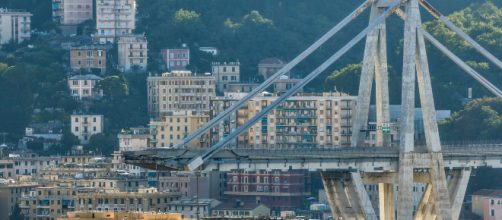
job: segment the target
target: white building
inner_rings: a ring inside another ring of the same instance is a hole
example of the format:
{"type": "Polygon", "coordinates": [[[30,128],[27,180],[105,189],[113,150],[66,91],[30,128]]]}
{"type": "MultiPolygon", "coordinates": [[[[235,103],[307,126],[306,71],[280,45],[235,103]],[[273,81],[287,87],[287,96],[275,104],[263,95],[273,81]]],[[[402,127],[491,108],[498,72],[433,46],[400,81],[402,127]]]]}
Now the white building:
{"type": "Polygon", "coordinates": [[[233,84],[241,82],[240,81],[240,64],[237,60],[237,62],[228,62],[230,63],[224,62],[223,63],[217,62],[213,62],[212,65],[212,73],[215,78],[216,82],[216,87],[218,91],[222,93],[228,91],[229,91],[229,84],[233,84]]]}
{"type": "Polygon", "coordinates": [[[13,10],[0,8],[0,44],[4,44],[12,42],[16,43],[20,43],[31,38],[31,18],[32,14],[31,13],[19,10],[13,10]]]}
{"type": "Polygon", "coordinates": [[[111,42],[113,43],[118,37],[132,34],[135,27],[136,0],[96,0],[96,26],[97,32],[95,38],[101,43],[111,42]]]}
{"type": "Polygon", "coordinates": [[[93,19],[93,0],[52,0],[52,14],[54,22],[63,25],[77,25],[87,20],[93,19]]]}
{"type": "Polygon", "coordinates": [[[170,71],[177,70],[185,70],[186,68],[190,63],[190,51],[188,48],[184,47],[183,48],[175,49],[162,49],[161,52],[161,56],[162,62],[166,65],[166,69],[170,71]]]}
{"type": "Polygon", "coordinates": [[[71,94],[71,96],[75,98],[80,100],[84,98],[94,98],[103,96],[103,94],[102,90],[97,89],[96,86],[98,82],[102,80],[102,78],[98,76],[90,74],[86,75],[77,75],[69,78],[68,80],[68,84],[71,94]]]}
{"type": "Polygon", "coordinates": [[[118,69],[124,72],[128,72],[134,69],[132,68],[137,66],[138,70],[146,70],[147,66],[147,59],[148,55],[147,44],[147,40],[145,36],[141,35],[132,35],[128,36],[124,36],[119,38],[118,43],[118,69]]]}
{"type": "Polygon", "coordinates": [[[80,139],[81,144],[85,144],[89,143],[89,140],[92,135],[102,133],[103,129],[104,119],[104,115],[71,115],[71,132],[80,139]]]}

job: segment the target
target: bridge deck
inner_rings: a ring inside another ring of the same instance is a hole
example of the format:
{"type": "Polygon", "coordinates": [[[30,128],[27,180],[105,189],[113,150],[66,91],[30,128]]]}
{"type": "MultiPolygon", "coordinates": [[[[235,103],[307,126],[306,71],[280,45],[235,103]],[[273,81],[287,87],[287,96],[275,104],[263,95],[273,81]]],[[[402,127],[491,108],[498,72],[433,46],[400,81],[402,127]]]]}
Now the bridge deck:
{"type": "MultiPolygon", "coordinates": [[[[380,171],[396,171],[399,158],[399,148],[368,147],[329,148],[273,149],[227,148],[214,155],[204,166],[203,170],[216,170],[226,171],[234,169],[297,169],[320,170],[354,169],[373,172],[380,171]]],[[[473,144],[471,145],[447,145],[442,147],[445,168],[474,167],[488,166],[493,167],[502,167],[502,144],[473,144]]],[[[124,152],[126,163],[137,165],[145,168],[163,170],[183,170],[190,160],[203,153],[206,149],[172,149],[161,148],[134,152],[124,152]]],[[[417,166],[426,168],[430,159],[418,154],[414,161],[417,166]]]]}

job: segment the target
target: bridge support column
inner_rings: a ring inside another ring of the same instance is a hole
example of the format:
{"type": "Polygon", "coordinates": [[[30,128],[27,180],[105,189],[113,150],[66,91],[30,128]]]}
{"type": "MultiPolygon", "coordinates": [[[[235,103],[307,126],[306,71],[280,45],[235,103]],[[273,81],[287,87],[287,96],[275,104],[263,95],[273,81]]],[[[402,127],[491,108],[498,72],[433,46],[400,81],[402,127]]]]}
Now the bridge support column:
{"type": "Polygon", "coordinates": [[[333,215],[334,219],[353,220],[361,219],[376,220],[378,219],[376,215],[366,190],[364,187],[360,174],[356,172],[348,173],[350,172],[331,172],[327,171],[325,172],[321,172],[321,175],[333,215]]]}
{"type": "Polygon", "coordinates": [[[379,183],[379,207],[380,219],[384,220],[395,220],[395,204],[394,189],[393,184],[385,183],[379,183]]]}
{"type": "MultiPolygon", "coordinates": [[[[365,138],[365,132],[368,121],[368,115],[370,103],[373,81],[375,81],[377,122],[377,126],[381,126],[385,122],[389,122],[389,104],[388,81],[386,31],[386,24],[382,23],[367,35],[361,73],[356,110],[352,133],[351,146],[363,146],[365,138]]],[[[383,13],[385,8],[382,7],[384,0],[378,0],[371,6],[370,23],[383,13]]],[[[377,146],[387,146],[390,142],[390,135],[385,135],[385,139],[381,130],[377,130],[377,146]]]]}
{"type": "Polygon", "coordinates": [[[448,187],[450,194],[450,201],[452,205],[452,219],[458,219],[460,215],[461,209],[463,202],[466,190],[471,173],[471,168],[466,168],[461,170],[454,170],[449,182],[448,183],[448,187]]]}

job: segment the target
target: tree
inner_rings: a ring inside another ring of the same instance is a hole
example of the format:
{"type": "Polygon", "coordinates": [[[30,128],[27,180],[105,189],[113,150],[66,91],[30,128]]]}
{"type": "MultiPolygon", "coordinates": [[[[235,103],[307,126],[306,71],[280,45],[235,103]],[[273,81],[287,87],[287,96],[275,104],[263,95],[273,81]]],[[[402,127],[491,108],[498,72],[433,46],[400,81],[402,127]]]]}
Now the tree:
{"type": "Polygon", "coordinates": [[[60,142],[60,146],[59,153],[64,154],[70,151],[71,151],[72,147],[79,144],[80,142],[77,136],[76,136],[68,130],[63,131],[63,135],[60,142]]]}
{"type": "Polygon", "coordinates": [[[45,149],[44,148],[43,140],[39,139],[35,139],[35,140],[27,142],[27,148],[34,151],[35,152],[41,152],[45,149]]]}
{"type": "Polygon", "coordinates": [[[362,64],[350,64],[339,70],[335,70],[331,75],[326,78],[324,88],[327,91],[338,91],[343,92],[354,95],[358,94],[358,86],[353,86],[358,84],[354,82],[358,82],[361,74],[361,70],[362,64]]]}
{"type": "Polygon", "coordinates": [[[496,140],[500,139],[500,134],[502,134],[502,100],[495,98],[486,98],[474,100],[466,105],[464,109],[458,112],[454,113],[451,117],[440,123],[440,133],[443,140],[461,141],[464,140],[496,140]]]}
{"type": "Polygon", "coordinates": [[[116,141],[116,137],[112,135],[99,134],[95,134],[90,137],[89,142],[90,143],[83,147],[85,151],[91,151],[97,153],[101,153],[105,155],[110,155],[115,150],[117,145],[116,141]]]}
{"type": "Polygon", "coordinates": [[[111,100],[115,100],[120,99],[125,97],[129,95],[129,90],[127,82],[123,76],[121,75],[113,75],[111,76],[105,77],[104,79],[99,82],[96,86],[96,88],[101,89],[106,97],[111,100]]]}

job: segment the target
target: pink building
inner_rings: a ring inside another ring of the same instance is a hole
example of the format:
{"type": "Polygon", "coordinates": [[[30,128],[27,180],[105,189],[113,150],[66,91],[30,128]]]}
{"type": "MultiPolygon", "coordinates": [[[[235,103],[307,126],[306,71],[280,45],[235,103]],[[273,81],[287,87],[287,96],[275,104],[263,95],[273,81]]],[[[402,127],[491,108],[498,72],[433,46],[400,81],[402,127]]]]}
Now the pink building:
{"type": "Polygon", "coordinates": [[[263,204],[270,208],[275,212],[283,210],[293,210],[302,206],[306,198],[310,196],[310,177],[308,172],[303,170],[291,170],[286,172],[277,170],[271,171],[259,170],[261,171],[254,171],[236,170],[227,174],[227,189],[224,193],[225,197],[231,201],[239,200],[252,203],[263,204]]]}
{"type": "Polygon", "coordinates": [[[184,70],[190,63],[190,50],[187,48],[183,48],[179,49],[163,49],[161,50],[161,54],[162,62],[166,65],[166,69],[169,70],[184,70]]]}
{"type": "Polygon", "coordinates": [[[502,219],[502,190],[493,190],[483,189],[473,193],[472,198],[472,212],[480,216],[485,220],[498,220],[502,219]]]}

